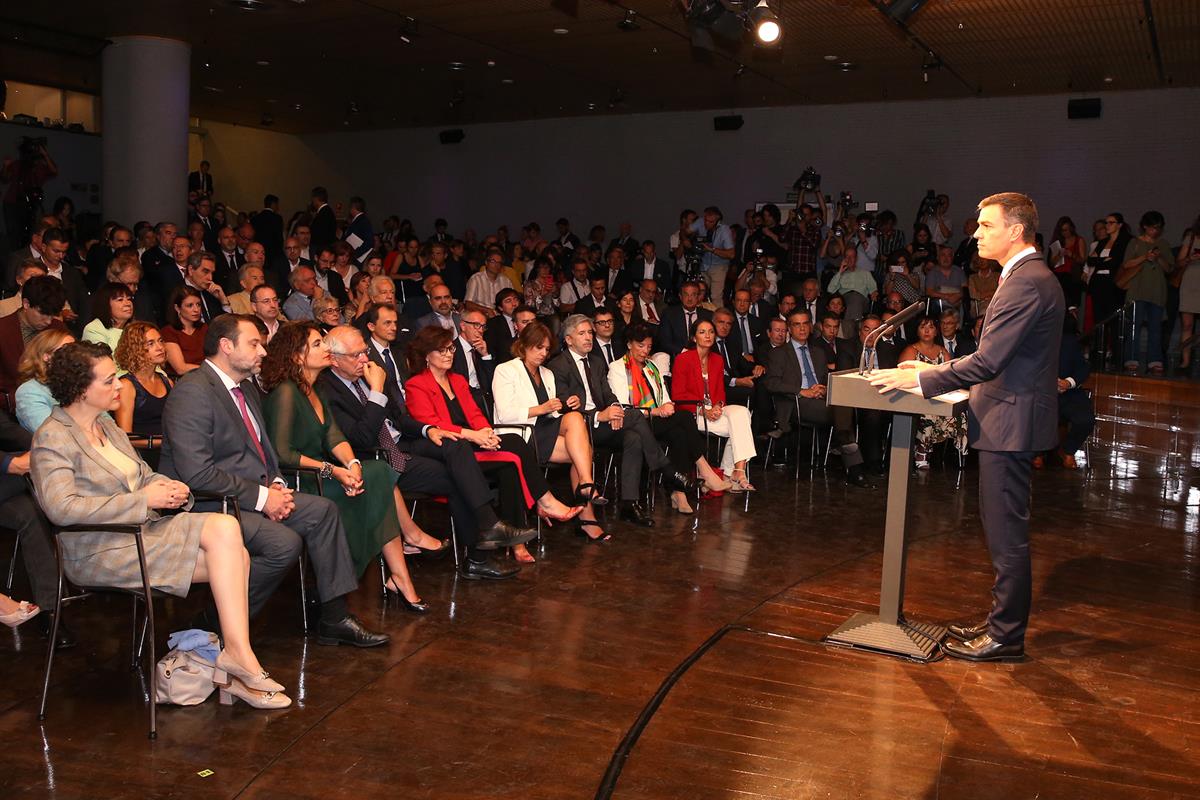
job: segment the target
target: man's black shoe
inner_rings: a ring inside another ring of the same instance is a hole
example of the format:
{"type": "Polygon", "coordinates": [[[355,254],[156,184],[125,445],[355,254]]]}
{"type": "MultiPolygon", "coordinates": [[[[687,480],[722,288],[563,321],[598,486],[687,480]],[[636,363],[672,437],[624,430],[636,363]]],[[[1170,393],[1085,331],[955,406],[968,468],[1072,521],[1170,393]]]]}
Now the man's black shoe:
{"type": "Polygon", "coordinates": [[[463,578],[469,580],[501,580],[513,577],[521,570],[517,564],[503,564],[490,557],[481,563],[468,558],[463,561],[460,572],[463,578]]]}
{"type": "Polygon", "coordinates": [[[320,622],[318,628],[318,644],[325,645],[335,645],[346,644],[362,648],[376,647],[386,644],[391,640],[389,635],[369,631],[355,615],[351,614],[336,623],[320,622]]]}
{"type": "MultiPolygon", "coordinates": [[[[65,623],[60,621],[56,637],[55,650],[63,650],[72,648],[77,645],[77,639],[65,623]]],[[[49,639],[54,618],[53,612],[43,612],[37,616],[38,625],[42,638],[49,639]]]]}
{"type": "Polygon", "coordinates": [[[653,527],[655,523],[651,516],[641,504],[635,501],[623,501],[620,506],[619,513],[619,518],[623,521],[644,527],[653,527]]]}
{"type": "Polygon", "coordinates": [[[948,635],[960,642],[968,642],[981,636],[988,633],[988,624],[986,618],[983,622],[973,625],[967,625],[951,624],[947,626],[948,635]]]}
{"type": "Polygon", "coordinates": [[[537,529],[529,528],[518,528],[498,519],[496,524],[489,529],[480,533],[475,545],[478,550],[489,550],[500,549],[526,543],[537,537],[537,529]]]}
{"type": "Polygon", "coordinates": [[[946,655],[956,658],[976,662],[1013,661],[1023,659],[1023,644],[1004,644],[996,642],[989,635],[985,634],[967,642],[947,641],[942,644],[942,648],[946,655]]]}

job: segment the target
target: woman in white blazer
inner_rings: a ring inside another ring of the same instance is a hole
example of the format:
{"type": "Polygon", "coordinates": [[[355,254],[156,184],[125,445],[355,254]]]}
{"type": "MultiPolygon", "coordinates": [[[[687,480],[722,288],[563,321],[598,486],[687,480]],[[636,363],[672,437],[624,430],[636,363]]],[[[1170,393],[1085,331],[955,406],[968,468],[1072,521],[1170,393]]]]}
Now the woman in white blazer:
{"type": "MultiPolygon", "coordinates": [[[[570,477],[576,503],[587,506],[576,519],[580,534],[594,541],[608,540],[611,536],[605,532],[596,518],[594,506],[607,503],[599,487],[594,483],[592,470],[593,452],[586,421],[578,409],[579,399],[574,395],[565,403],[557,397],[553,373],[543,365],[549,356],[554,340],[548,326],[536,321],[525,326],[511,346],[515,358],[498,365],[494,372],[492,386],[495,409],[495,428],[502,428],[507,424],[533,425],[532,437],[540,463],[571,464],[570,477]]],[[[518,559],[525,560],[518,549],[518,559]]]]}

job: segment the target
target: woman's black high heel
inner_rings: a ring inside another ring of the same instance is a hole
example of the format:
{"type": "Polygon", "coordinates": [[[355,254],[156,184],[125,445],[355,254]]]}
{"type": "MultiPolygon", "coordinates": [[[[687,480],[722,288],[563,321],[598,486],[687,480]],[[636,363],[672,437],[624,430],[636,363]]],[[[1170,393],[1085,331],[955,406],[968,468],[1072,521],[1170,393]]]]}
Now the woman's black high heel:
{"type": "Polygon", "coordinates": [[[390,577],[384,585],[389,597],[394,594],[405,608],[409,611],[416,614],[427,614],[430,610],[430,606],[427,602],[418,599],[415,603],[408,600],[399,589],[394,587],[393,581],[390,577]]]}
{"type": "Polygon", "coordinates": [[[603,532],[598,536],[592,536],[587,529],[593,527],[604,531],[598,520],[586,520],[577,518],[576,521],[577,526],[575,534],[593,543],[610,541],[613,537],[607,532],[603,532]]]}
{"type": "Polygon", "coordinates": [[[598,485],[593,482],[580,484],[576,489],[575,494],[575,499],[577,503],[583,505],[589,503],[596,506],[602,506],[607,504],[608,500],[602,494],[598,485]]]}

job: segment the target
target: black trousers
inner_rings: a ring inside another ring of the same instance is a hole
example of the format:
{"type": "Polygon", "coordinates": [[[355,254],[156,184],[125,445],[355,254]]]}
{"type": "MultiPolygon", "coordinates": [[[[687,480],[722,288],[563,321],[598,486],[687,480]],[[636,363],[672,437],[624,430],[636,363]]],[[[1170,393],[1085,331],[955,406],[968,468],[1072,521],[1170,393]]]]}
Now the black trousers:
{"type": "Polygon", "coordinates": [[[799,422],[820,426],[833,426],[833,445],[837,447],[844,467],[848,469],[863,464],[863,456],[854,437],[853,410],[847,407],[829,407],[823,398],[797,397],[793,395],[776,395],[774,399],[775,409],[775,418],[780,430],[786,433],[791,430],[791,421],[799,409],[799,422]]]}
{"type": "Polygon", "coordinates": [[[0,517],[5,527],[15,530],[20,543],[20,551],[33,596],[31,601],[47,612],[53,612],[56,597],[57,571],[52,528],[35,501],[25,488],[23,479],[12,475],[0,476],[5,481],[19,482],[21,491],[0,503],[0,517]]]}
{"type": "Polygon", "coordinates": [[[608,422],[602,422],[592,430],[592,441],[595,448],[621,449],[621,470],[619,496],[621,500],[635,501],[639,499],[643,461],[652,469],[662,469],[672,463],[659,445],[645,415],[632,410],[626,410],[620,430],[614,430],[608,422]]]}
{"type": "Polygon", "coordinates": [[[1067,430],[1061,446],[1064,452],[1072,455],[1080,449],[1091,434],[1095,425],[1095,418],[1092,400],[1082,390],[1071,390],[1058,395],[1059,419],[1066,423],[1067,430]]]}
{"type": "Polygon", "coordinates": [[[676,471],[686,474],[695,469],[696,462],[704,453],[704,435],[699,431],[694,415],[683,411],[677,411],[666,417],[652,416],[648,418],[649,425],[657,440],[664,443],[670,448],[669,459],[676,471]]]}
{"type": "Polygon", "coordinates": [[[480,519],[479,508],[486,515],[492,501],[492,493],[480,463],[475,459],[473,446],[463,440],[444,440],[441,447],[426,439],[402,441],[411,458],[397,482],[402,493],[408,490],[447,497],[450,515],[454,522],[460,546],[473,548],[480,529],[489,528],[495,521],[494,512],[489,519],[480,519]]]}
{"type": "Polygon", "coordinates": [[[979,451],[979,498],[980,514],[995,575],[992,591],[993,605],[988,621],[989,633],[995,641],[1005,644],[1023,644],[1031,606],[1032,582],[1029,536],[1032,460],[1034,454],[1030,452],[1001,452],[979,451]]]}

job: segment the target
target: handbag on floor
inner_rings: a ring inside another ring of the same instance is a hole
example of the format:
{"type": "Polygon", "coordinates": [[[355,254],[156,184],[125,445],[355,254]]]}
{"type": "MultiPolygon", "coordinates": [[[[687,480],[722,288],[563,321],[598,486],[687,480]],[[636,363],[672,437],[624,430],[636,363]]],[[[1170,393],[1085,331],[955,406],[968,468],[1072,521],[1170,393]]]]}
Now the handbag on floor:
{"type": "MultiPolygon", "coordinates": [[[[201,654],[207,647],[193,649],[171,649],[156,665],[157,678],[156,685],[156,702],[160,704],[172,704],[184,706],[197,705],[204,702],[214,691],[214,662],[208,660],[201,654]]],[[[207,633],[211,647],[219,648],[218,639],[215,633],[207,633]]]]}

